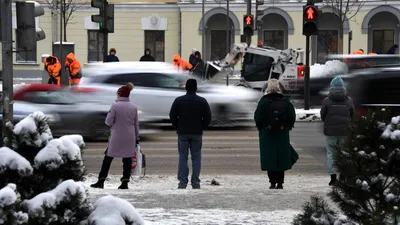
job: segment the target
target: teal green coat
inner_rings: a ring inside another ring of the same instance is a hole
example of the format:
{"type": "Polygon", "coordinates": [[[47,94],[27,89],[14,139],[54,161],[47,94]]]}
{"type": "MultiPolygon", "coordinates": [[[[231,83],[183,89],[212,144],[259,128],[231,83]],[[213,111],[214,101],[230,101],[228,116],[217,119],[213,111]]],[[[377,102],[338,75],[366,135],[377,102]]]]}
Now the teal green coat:
{"type": "Polygon", "coordinates": [[[261,171],[285,171],[291,169],[298,159],[298,154],[293,148],[290,143],[290,139],[289,132],[294,125],[296,119],[296,115],[294,107],[288,98],[286,100],[289,108],[288,123],[288,129],[280,133],[273,133],[267,130],[264,125],[264,121],[266,121],[268,105],[268,98],[279,96],[283,97],[283,95],[275,94],[270,94],[262,97],[259,102],[257,108],[255,112],[254,117],[259,134],[260,155],[261,167],[261,171]]]}

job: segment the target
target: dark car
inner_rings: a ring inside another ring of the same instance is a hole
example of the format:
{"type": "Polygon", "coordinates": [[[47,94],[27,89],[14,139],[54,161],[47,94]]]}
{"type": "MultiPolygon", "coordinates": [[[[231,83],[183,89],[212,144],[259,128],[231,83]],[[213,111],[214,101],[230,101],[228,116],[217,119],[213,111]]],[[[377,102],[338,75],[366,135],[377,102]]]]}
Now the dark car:
{"type": "MultiPolygon", "coordinates": [[[[369,109],[373,109],[377,107],[387,107],[391,109],[392,116],[400,115],[400,66],[395,68],[389,68],[369,70],[351,74],[343,77],[347,89],[350,97],[352,97],[358,114],[364,115],[369,109]]],[[[321,99],[325,98],[329,92],[329,81],[323,90],[321,90],[318,95],[321,99]]]]}

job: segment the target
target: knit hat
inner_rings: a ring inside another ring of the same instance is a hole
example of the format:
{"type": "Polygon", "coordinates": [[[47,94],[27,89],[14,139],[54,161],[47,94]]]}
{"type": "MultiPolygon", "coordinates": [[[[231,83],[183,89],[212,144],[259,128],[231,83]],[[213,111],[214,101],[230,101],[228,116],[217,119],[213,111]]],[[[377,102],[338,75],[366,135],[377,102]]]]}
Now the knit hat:
{"type": "Polygon", "coordinates": [[[266,94],[274,93],[278,93],[280,94],[282,93],[280,88],[279,81],[278,79],[272,78],[268,80],[267,87],[265,93],[266,94]]]}
{"type": "Polygon", "coordinates": [[[340,77],[335,77],[331,82],[330,84],[331,88],[336,87],[342,87],[344,86],[344,82],[342,78],[340,77]]]}
{"type": "Polygon", "coordinates": [[[187,92],[196,92],[197,90],[197,81],[194,79],[188,79],[186,83],[185,88],[187,92]]]}
{"type": "Polygon", "coordinates": [[[130,82],[128,83],[127,84],[123,86],[118,89],[117,94],[121,97],[129,97],[130,93],[132,90],[134,86],[132,82],[131,84],[130,82]]]}

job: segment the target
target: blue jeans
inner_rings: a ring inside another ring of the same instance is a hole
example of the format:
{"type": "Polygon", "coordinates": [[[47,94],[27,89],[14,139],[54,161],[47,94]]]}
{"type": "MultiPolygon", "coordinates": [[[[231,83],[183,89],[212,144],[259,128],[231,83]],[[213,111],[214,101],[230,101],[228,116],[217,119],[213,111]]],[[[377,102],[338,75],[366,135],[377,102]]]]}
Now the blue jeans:
{"type": "Polygon", "coordinates": [[[200,179],[199,179],[201,167],[201,157],[202,139],[202,135],[178,135],[178,144],[179,158],[178,175],[179,185],[186,186],[188,182],[189,171],[188,164],[189,149],[190,149],[192,164],[192,172],[191,183],[193,187],[200,187],[200,179]]]}
{"type": "Polygon", "coordinates": [[[334,162],[334,154],[336,150],[336,145],[338,144],[343,145],[345,141],[345,137],[343,136],[326,136],[326,144],[328,163],[328,172],[330,175],[337,174],[337,169],[334,162]]]}

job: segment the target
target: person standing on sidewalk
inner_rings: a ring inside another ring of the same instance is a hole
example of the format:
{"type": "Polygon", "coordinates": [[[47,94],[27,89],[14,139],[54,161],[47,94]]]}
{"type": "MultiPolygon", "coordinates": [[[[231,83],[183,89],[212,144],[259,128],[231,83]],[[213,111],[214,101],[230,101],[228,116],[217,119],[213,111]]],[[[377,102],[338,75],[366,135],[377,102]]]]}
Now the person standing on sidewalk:
{"type": "Polygon", "coordinates": [[[335,145],[339,144],[342,145],[345,140],[346,130],[353,116],[355,111],[354,106],[352,99],[348,96],[346,88],[344,87],[344,83],[341,77],[335,77],[330,84],[331,88],[328,97],[324,99],[320,112],[322,121],[324,122],[324,134],[326,137],[326,144],[328,163],[328,172],[332,178],[328,185],[334,185],[337,180],[337,170],[334,163],[334,153],[336,149],[335,145]]]}
{"type": "Polygon", "coordinates": [[[113,103],[105,121],[106,125],[111,126],[111,135],[103,161],[102,167],[99,175],[97,183],[90,185],[94,188],[104,188],[104,183],[107,177],[112,162],[115,157],[122,158],[123,164],[123,176],[121,180],[122,184],[117,189],[128,189],[128,184],[130,179],[132,162],[136,147],[139,143],[139,127],[137,107],[131,103],[129,97],[130,93],[134,86],[132,83],[128,83],[117,90],[117,99],[115,103],[113,103]]]}
{"type": "Polygon", "coordinates": [[[261,171],[268,171],[269,180],[271,184],[270,189],[283,189],[284,177],[285,171],[291,169],[298,159],[298,155],[291,145],[290,140],[289,132],[294,126],[296,115],[294,107],[290,101],[282,93],[277,79],[271,78],[268,82],[265,95],[260,100],[254,115],[254,119],[259,133],[260,155],[261,167],[261,171]]]}
{"type": "Polygon", "coordinates": [[[183,189],[187,188],[189,172],[188,163],[189,148],[191,153],[192,165],[192,170],[191,184],[193,189],[200,189],[200,179],[199,179],[201,167],[201,154],[203,129],[207,127],[211,121],[211,111],[208,103],[205,98],[196,95],[197,87],[197,81],[194,79],[189,79],[186,83],[186,88],[187,94],[176,98],[172,105],[169,116],[173,126],[177,129],[178,139],[179,162],[178,169],[178,177],[179,183],[178,188],[183,189]]]}

